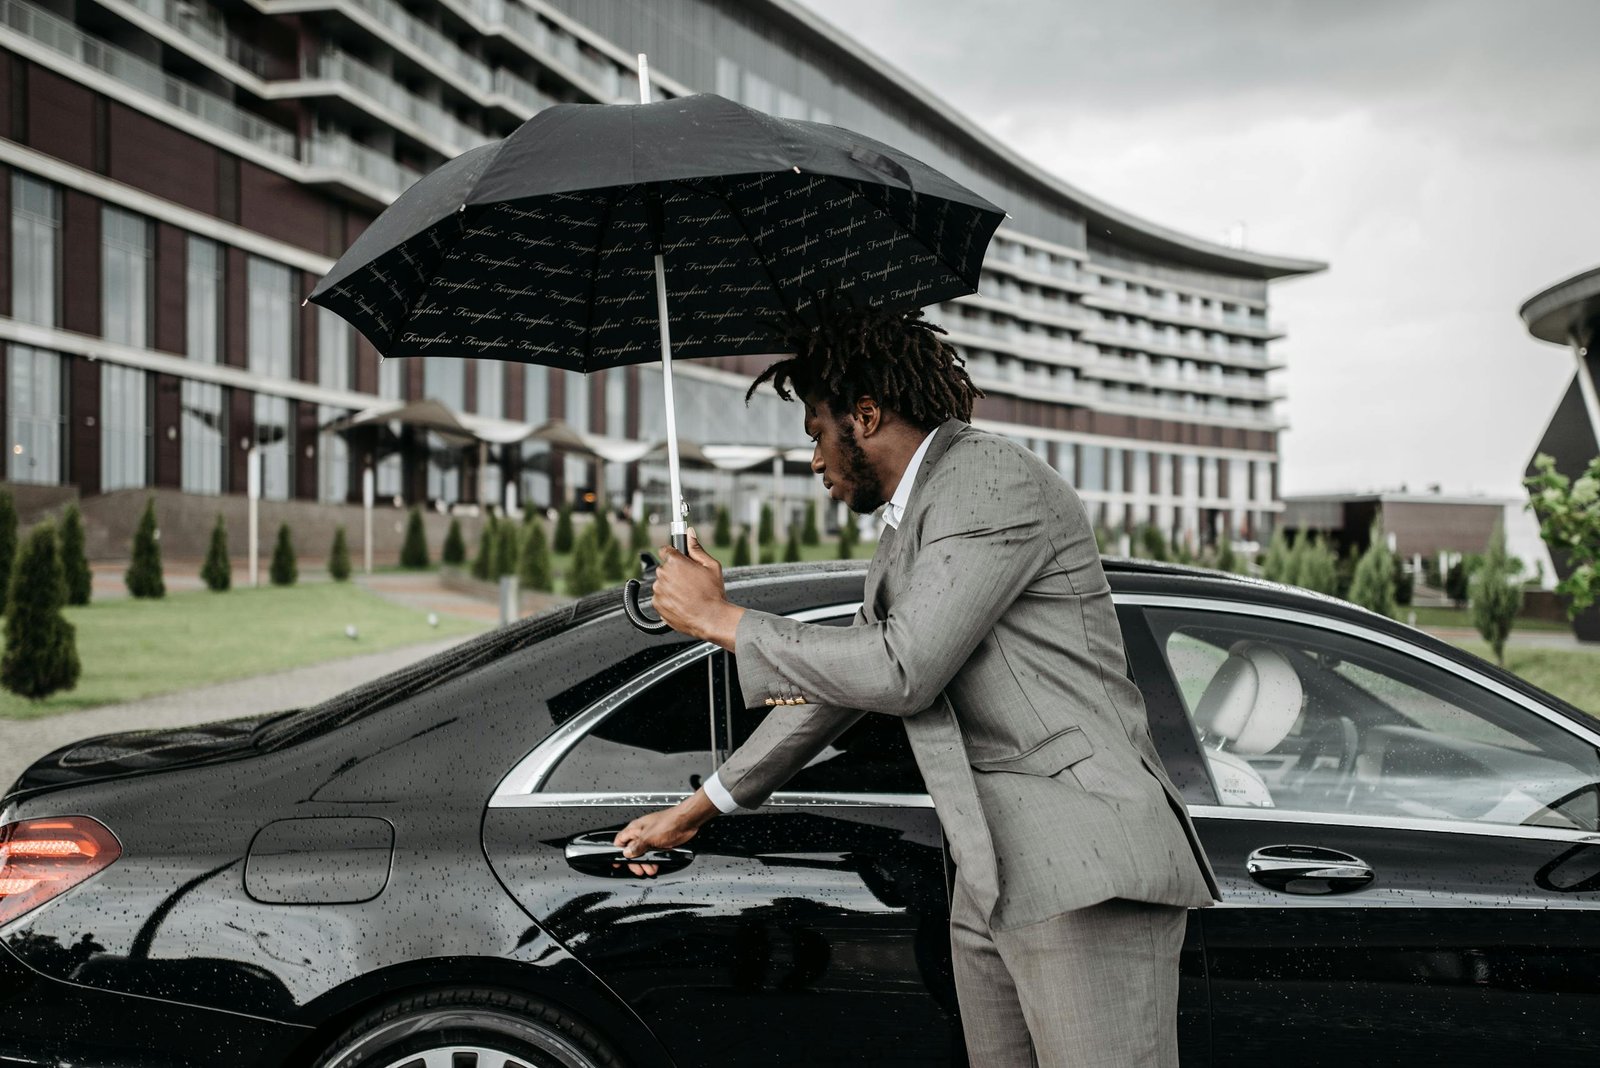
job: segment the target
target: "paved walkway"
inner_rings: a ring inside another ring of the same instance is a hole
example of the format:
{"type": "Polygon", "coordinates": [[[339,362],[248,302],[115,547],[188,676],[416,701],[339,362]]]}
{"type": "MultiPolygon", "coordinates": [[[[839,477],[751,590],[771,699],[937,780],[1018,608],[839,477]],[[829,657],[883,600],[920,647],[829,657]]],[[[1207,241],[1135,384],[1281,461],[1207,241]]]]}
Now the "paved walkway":
{"type": "Polygon", "coordinates": [[[10,784],[23,769],[41,756],[77,739],[113,732],[183,726],[310,705],[415,662],[467,639],[459,637],[326,662],[269,675],[240,679],[176,693],[29,720],[0,720],[0,791],[10,784]]]}

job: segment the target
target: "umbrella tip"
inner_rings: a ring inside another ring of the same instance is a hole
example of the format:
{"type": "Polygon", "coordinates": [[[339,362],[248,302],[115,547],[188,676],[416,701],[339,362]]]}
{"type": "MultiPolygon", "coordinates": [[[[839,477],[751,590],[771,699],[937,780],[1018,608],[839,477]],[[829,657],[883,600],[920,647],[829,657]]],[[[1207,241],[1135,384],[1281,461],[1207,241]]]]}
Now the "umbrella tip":
{"type": "Polygon", "coordinates": [[[794,173],[799,174],[801,173],[801,168],[796,164],[793,168],[794,173]]]}
{"type": "Polygon", "coordinates": [[[303,299],[301,303],[301,307],[305,307],[309,301],[309,297],[303,299]]]}

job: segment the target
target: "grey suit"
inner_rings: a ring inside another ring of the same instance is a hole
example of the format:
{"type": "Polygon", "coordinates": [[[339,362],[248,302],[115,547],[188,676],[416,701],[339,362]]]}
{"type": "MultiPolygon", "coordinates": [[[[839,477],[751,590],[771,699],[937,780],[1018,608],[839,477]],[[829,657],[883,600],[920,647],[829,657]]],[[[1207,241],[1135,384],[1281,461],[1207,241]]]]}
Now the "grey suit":
{"type": "MultiPolygon", "coordinates": [[[[959,869],[954,941],[967,1034],[1020,1029],[1025,1015],[1041,1064],[1155,1063],[1148,1051],[1101,1057],[1057,1056],[1053,1047],[1122,1048],[1093,1020],[1050,1021],[1039,990],[1019,989],[1016,1020],[1002,1020],[975,987],[1008,978],[1034,986],[1067,987],[1062,966],[1082,977],[1118,963],[1119,946],[1100,946],[1109,959],[1091,961],[1099,916],[1141,911],[1164,917],[1164,937],[1182,936],[1181,907],[1211,904],[1217,888],[1180,797],[1163,771],[1149,734],[1141,693],[1126,676],[1120,631],[1087,513],[1074,490],[1034,454],[1005,439],[952,419],[936,430],[899,529],[884,532],[867,573],[864,607],[851,628],[815,627],[757,611],[745,612],[735,639],[742,690],[752,705],[781,705],[717,773],[721,783],[742,807],[755,807],[867,710],[901,717],[959,869]],[[1049,952],[1043,932],[1057,929],[1074,960],[1029,962],[1007,945],[1049,952]]],[[[1175,1000],[1177,943],[1148,963],[1160,995],[1150,1010],[1166,1013],[1175,1000]]],[[[1106,1027],[1139,1027],[1137,1005],[1124,1004],[1106,1027]]],[[[1001,1063],[1003,1042],[974,1049],[974,1063],[1001,1063]]],[[[1100,1009],[1082,1001],[1058,1007],[1068,1016],[1100,1009]]],[[[1107,938],[1140,937],[1112,925],[1107,938]]]]}

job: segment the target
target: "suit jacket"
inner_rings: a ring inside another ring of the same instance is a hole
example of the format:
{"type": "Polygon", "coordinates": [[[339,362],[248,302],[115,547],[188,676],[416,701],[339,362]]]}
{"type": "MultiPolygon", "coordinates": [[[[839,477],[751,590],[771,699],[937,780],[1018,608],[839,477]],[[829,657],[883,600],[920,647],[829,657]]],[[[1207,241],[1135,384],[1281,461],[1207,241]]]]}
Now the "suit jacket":
{"type": "Polygon", "coordinates": [[[756,807],[866,711],[901,717],[963,881],[996,930],[1017,927],[1114,897],[1187,906],[1211,904],[1217,886],[1180,796],[1166,776],[1151,739],[1141,693],[1127,677],[1120,630],[1088,515],[1073,488],[1035,454],[1008,440],[952,419],[936,430],[898,530],[885,529],[867,573],[863,608],[850,628],[812,625],[747,610],[735,634],[738,672],[748,705],[779,706],[719,770],[719,781],[742,807],[756,807]]]}

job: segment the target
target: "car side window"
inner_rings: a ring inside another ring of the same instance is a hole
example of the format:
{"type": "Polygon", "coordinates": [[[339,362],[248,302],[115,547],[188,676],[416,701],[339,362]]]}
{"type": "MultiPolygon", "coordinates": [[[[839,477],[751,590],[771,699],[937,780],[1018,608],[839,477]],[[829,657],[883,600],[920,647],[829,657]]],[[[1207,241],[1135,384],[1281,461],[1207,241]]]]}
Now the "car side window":
{"type": "Polygon", "coordinates": [[[650,792],[691,793],[714,768],[710,728],[710,658],[703,656],[659,680],[623,702],[584,735],[554,769],[541,789],[546,792],[569,793],[650,792]]]}
{"type": "MultiPolygon", "coordinates": [[[[924,794],[927,790],[908,742],[904,725],[896,716],[867,713],[779,789],[780,793],[924,794]]],[[[734,748],[746,741],[775,709],[745,707],[733,656],[729,656],[730,736],[734,748]]]]}
{"type": "Polygon", "coordinates": [[[1594,747],[1524,706],[1461,676],[1390,645],[1281,619],[1172,608],[1150,608],[1146,614],[1198,735],[1222,805],[1597,830],[1600,756],[1594,747]]]}

